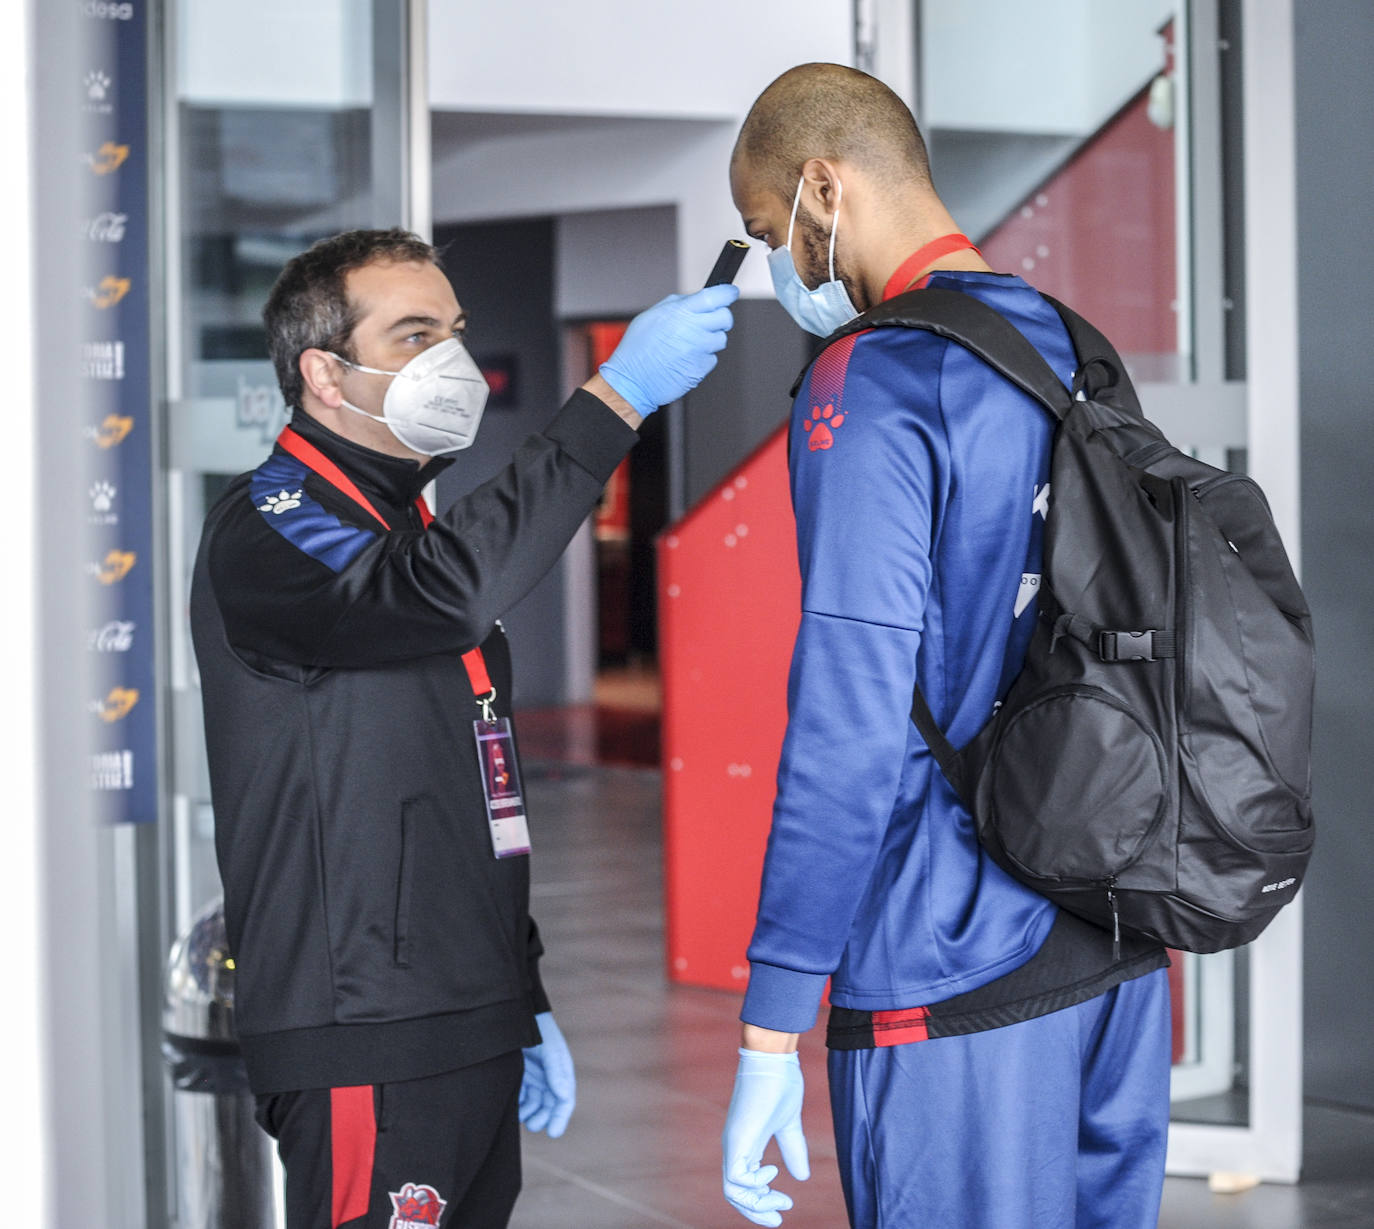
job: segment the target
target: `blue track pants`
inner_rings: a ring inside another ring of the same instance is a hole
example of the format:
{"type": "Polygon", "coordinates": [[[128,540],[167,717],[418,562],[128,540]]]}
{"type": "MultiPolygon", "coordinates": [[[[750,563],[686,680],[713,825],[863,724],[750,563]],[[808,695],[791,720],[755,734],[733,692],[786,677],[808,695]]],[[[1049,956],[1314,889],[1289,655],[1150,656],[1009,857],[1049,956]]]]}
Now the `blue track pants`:
{"type": "Polygon", "coordinates": [[[1074,1007],[996,1030],[882,1048],[829,1053],[832,1110],[844,1193],[853,1229],[1155,1229],[1161,1197],[1168,1124],[1171,1035],[1167,970],[1160,969],[1074,1007]]]}

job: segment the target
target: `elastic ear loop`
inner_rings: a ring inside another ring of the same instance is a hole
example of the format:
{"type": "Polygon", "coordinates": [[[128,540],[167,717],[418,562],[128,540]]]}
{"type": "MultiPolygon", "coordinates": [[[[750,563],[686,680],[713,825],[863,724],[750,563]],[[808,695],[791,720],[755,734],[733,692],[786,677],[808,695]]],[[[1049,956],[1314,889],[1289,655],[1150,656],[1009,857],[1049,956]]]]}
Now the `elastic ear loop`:
{"type": "Polygon", "coordinates": [[[789,219],[789,227],[785,246],[790,254],[790,245],[800,201],[800,195],[804,182],[804,175],[799,178],[798,186],[794,196],[794,201],[789,219]]]}
{"type": "Polygon", "coordinates": [[[835,211],[832,221],[832,228],[829,246],[829,279],[832,283],[836,280],[835,275],[834,258],[839,209],[842,202],[843,187],[841,181],[837,179],[837,193],[835,211]]]}
{"type": "MultiPolygon", "coordinates": [[[[842,202],[843,188],[842,181],[837,179],[837,198],[829,244],[828,260],[829,281],[835,282],[834,258],[839,209],[842,202]]],[[[800,195],[804,182],[804,174],[800,179],[789,219],[789,227],[785,246],[790,254],[790,245],[800,201],[800,195]]]]}

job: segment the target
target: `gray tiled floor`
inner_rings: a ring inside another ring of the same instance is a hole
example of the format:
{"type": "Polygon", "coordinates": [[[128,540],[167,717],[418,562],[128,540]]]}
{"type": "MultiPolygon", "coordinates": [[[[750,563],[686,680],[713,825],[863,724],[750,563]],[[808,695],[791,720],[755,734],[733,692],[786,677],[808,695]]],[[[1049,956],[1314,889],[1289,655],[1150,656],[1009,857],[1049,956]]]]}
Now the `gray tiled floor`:
{"type": "MultiPolygon", "coordinates": [[[[525,1187],[511,1229],[737,1229],[748,1224],[724,1205],[719,1186],[719,1134],[731,1088],[737,1039],[737,996],[668,985],[663,974],[658,775],[644,770],[530,766],[527,772],[534,828],[534,908],[548,949],[543,975],[578,1064],[579,1104],[572,1124],[562,1140],[526,1136],[525,1187]]],[[[1167,1182],[1160,1229],[1371,1229],[1374,1225],[1374,1118],[1312,1105],[1308,1108],[1306,1179],[1298,1187],[1264,1186],[1238,1196],[1213,1196],[1202,1181],[1172,1179],[1167,1182]]],[[[809,1090],[805,1114],[814,1175],[806,1184],[783,1180],[798,1206],[784,1217],[785,1229],[842,1229],[846,1224],[826,1103],[823,1046],[817,1037],[802,1047],[809,1090]]]]}

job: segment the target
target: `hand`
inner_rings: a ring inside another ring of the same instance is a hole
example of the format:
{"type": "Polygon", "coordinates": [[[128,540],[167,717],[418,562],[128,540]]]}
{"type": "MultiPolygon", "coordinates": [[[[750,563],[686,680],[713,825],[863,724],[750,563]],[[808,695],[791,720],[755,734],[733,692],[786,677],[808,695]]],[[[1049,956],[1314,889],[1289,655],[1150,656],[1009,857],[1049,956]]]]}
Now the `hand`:
{"type": "Polygon", "coordinates": [[[540,1045],[524,1048],[524,1072],[519,1098],[519,1119],[532,1132],[546,1130],[550,1138],[558,1138],[563,1134],[575,1107],[576,1087],[574,1064],[567,1044],[550,1011],[536,1016],[542,1039],[540,1045]]]}
{"type": "Polygon", "coordinates": [[[724,1194],[727,1201],[752,1223],[763,1226],[781,1226],[781,1212],[792,1209],[793,1199],[779,1191],[772,1191],[769,1184],[778,1176],[777,1166],[760,1164],[765,1147],[774,1136],[789,1173],[800,1181],[810,1177],[808,1153],[800,1118],[804,1087],[797,1053],[764,1053],[741,1048],[734,1090],[722,1137],[724,1194]]]}
{"type": "Polygon", "coordinates": [[[712,287],[687,295],[671,295],[637,315],[630,323],[619,345],[598,371],[610,386],[645,418],[660,406],[673,402],[698,385],[717,363],[716,355],[724,348],[734,320],[729,308],[739,296],[739,288],[729,284],[712,287]]]}

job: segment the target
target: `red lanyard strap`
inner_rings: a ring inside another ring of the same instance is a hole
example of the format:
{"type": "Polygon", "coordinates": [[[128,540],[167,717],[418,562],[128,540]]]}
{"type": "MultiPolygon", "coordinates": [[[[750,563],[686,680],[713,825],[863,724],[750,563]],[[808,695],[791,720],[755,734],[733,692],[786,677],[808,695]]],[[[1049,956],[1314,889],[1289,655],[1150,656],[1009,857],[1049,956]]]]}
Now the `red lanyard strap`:
{"type": "Polygon", "coordinates": [[[883,294],[884,301],[903,291],[916,277],[923,270],[940,258],[960,251],[971,250],[981,256],[981,252],[964,234],[956,232],[939,237],[924,245],[902,262],[886,284],[883,294]]]}
{"type": "Polygon", "coordinates": [[[312,444],[297,433],[289,425],[284,427],[277,440],[278,444],[319,476],[350,498],[389,531],[391,527],[356,485],[339,467],[312,444]]]}
{"type": "MultiPolygon", "coordinates": [[[[347,496],[376,520],[389,532],[390,525],[343,470],[312,444],[297,433],[288,424],[280,433],[277,443],[318,476],[347,496]]],[[[490,721],[496,692],[491,682],[482,651],[479,647],[464,654],[462,659],[476,698],[482,703],[484,714],[490,721]]],[[[426,530],[435,517],[422,497],[416,499],[415,505],[426,530]]]]}

